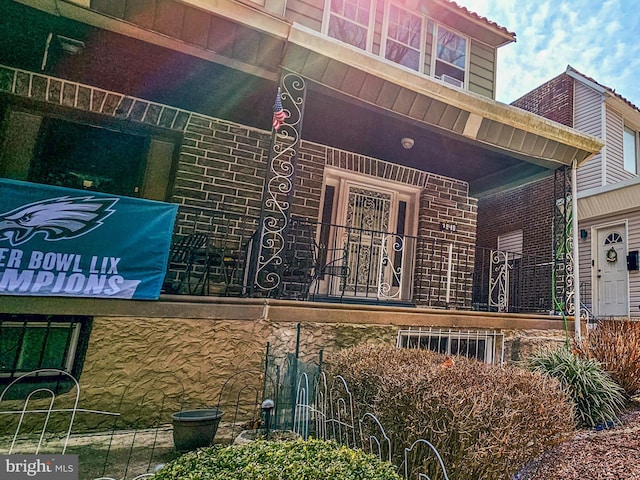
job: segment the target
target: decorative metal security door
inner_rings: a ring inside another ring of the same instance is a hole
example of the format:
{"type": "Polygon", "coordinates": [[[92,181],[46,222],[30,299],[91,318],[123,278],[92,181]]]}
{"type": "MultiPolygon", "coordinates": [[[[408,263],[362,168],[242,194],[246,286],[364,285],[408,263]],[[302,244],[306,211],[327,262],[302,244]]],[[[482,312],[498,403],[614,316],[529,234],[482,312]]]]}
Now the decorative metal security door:
{"type": "Polygon", "coordinates": [[[346,208],[345,234],[343,236],[344,243],[343,247],[344,257],[347,267],[342,285],[343,293],[354,295],[372,295],[377,296],[380,279],[382,255],[392,215],[393,193],[373,190],[362,186],[348,185],[348,200],[346,208]]]}

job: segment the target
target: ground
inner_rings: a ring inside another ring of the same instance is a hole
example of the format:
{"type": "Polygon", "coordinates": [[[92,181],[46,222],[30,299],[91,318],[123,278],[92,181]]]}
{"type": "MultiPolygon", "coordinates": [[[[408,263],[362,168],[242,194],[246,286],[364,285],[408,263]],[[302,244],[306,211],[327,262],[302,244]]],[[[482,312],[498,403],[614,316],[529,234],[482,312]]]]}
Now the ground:
{"type": "MultiPolygon", "coordinates": [[[[517,480],[640,480],[640,406],[621,417],[622,424],[607,430],[581,430],[572,439],[548,452],[531,464],[517,476],[517,480]]],[[[105,474],[112,478],[130,478],[145,472],[152,472],[157,466],[174,458],[178,455],[173,448],[171,430],[169,426],[156,430],[117,432],[106,435],[74,435],[70,438],[67,453],[80,454],[80,480],[94,479],[105,474]]],[[[214,442],[229,443],[239,431],[237,427],[233,427],[229,424],[221,424],[214,442]]],[[[58,438],[48,443],[46,451],[58,453],[64,439],[58,438]]],[[[0,453],[7,453],[6,449],[11,443],[11,437],[0,437],[0,453]]],[[[28,439],[24,443],[33,445],[33,439],[28,439]]]]}
{"type": "Polygon", "coordinates": [[[640,480],[640,408],[636,408],[621,417],[622,424],[611,429],[598,431],[594,430],[584,430],[577,433],[572,440],[556,447],[531,464],[518,476],[519,480],[640,480]]]}

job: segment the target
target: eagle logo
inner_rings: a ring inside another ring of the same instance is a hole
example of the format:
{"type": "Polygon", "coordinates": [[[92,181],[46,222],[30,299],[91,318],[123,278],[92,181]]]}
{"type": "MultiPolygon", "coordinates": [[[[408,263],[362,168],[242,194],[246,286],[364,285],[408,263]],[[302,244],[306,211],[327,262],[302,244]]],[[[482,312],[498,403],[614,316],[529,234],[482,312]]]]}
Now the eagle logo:
{"type": "Polygon", "coordinates": [[[55,241],[80,237],[88,233],[102,225],[105,219],[115,212],[112,208],[118,200],[114,198],[96,198],[92,196],[80,197],[65,197],[52,198],[24,205],[5,213],[0,213],[0,242],[7,239],[12,246],[18,246],[30,240],[40,233],[45,241],[55,241]]]}

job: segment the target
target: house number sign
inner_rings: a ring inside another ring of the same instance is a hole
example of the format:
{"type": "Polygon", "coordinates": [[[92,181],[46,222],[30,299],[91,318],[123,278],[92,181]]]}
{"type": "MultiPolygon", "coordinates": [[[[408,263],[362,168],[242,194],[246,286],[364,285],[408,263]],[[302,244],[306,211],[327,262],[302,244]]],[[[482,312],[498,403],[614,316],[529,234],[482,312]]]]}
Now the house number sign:
{"type": "Polygon", "coordinates": [[[457,232],[457,225],[454,223],[446,223],[442,222],[441,224],[440,222],[440,227],[441,231],[457,232]]]}

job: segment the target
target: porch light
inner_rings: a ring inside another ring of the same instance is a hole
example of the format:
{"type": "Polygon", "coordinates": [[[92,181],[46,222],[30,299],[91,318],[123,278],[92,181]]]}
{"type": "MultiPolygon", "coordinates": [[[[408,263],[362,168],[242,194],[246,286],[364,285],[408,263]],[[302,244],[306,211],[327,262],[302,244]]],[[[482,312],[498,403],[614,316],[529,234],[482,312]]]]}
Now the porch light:
{"type": "Polygon", "coordinates": [[[401,144],[404,149],[411,149],[414,145],[414,140],[413,138],[405,137],[401,139],[401,144]]]}

